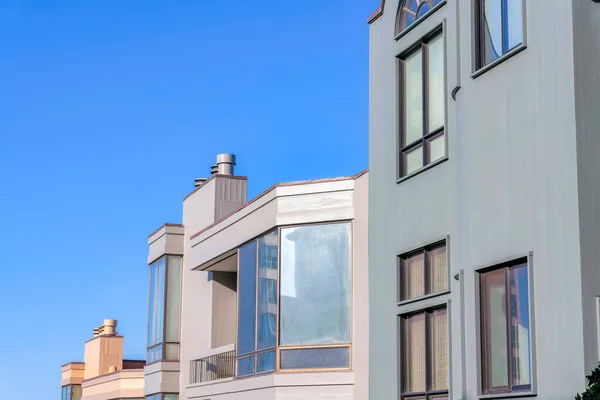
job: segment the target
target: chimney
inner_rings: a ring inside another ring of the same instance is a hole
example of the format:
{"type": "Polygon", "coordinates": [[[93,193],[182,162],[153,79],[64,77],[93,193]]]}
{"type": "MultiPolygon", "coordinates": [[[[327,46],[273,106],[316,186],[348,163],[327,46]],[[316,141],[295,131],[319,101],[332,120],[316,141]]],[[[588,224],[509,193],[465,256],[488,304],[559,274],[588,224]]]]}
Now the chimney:
{"type": "MultiPolygon", "coordinates": [[[[222,153],[217,155],[217,163],[211,166],[211,175],[225,175],[234,176],[234,168],[236,164],[236,156],[233,154],[222,153]]],[[[197,188],[203,185],[209,179],[205,178],[195,178],[195,187],[197,188]]]]}
{"type": "Polygon", "coordinates": [[[221,175],[234,175],[234,167],[236,164],[236,156],[233,154],[218,154],[217,157],[217,173],[221,175]]]}
{"type": "Polygon", "coordinates": [[[116,329],[118,321],[116,320],[110,319],[106,319],[104,320],[103,331],[103,335],[112,336],[118,335],[117,334],[116,329]]]}

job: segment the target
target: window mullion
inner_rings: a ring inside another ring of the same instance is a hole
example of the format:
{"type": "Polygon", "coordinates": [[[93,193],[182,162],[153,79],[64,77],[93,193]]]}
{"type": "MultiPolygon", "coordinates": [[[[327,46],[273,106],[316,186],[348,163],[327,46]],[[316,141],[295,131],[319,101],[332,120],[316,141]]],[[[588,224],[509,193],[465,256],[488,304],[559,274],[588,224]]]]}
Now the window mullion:
{"type": "Polygon", "coordinates": [[[501,20],[502,42],[502,54],[508,53],[509,46],[508,33],[509,35],[508,10],[508,0],[501,0],[501,20]]]}
{"type": "Polygon", "coordinates": [[[510,303],[510,268],[506,268],[505,280],[506,300],[506,307],[507,329],[507,355],[508,377],[508,390],[512,392],[513,381],[512,374],[512,362],[513,364],[512,356],[512,327],[510,303]]]}
{"type": "Polygon", "coordinates": [[[427,250],[423,250],[423,254],[424,260],[423,264],[424,266],[424,292],[423,290],[424,295],[425,295],[429,294],[428,289],[431,277],[430,276],[430,268],[428,256],[429,256],[429,251],[427,250]]]}
{"type": "Polygon", "coordinates": [[[431,343],[432,343],[430,332],[431,318],[431,312],[427,311],[425,313],[425,358],[425,374],[426,380],[425,391],[428,392],[431,390],[431,377],[430,370],[432,359],[431,343]]]}
{"type": "Polygon", "coordinates": [[[428,96],[428,51],[428,46],[426,43],[422,43],[421,47],[422,57],[422,106],[423,128],[423,137],[422,141],[423,151],[423,167],[427,165],[429,160],[427,149],[425,137],[429,132],[428,115],[428,111],[427,106],[429,101],[428,96]]]}

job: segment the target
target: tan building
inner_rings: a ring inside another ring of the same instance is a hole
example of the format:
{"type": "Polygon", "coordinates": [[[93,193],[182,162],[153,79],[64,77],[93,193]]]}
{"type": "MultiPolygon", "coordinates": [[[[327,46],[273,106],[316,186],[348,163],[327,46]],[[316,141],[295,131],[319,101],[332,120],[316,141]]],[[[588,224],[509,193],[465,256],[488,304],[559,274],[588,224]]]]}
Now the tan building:
{"type": "Polygon", "coordinates": [[[354,176],[277,184],[250,201],[246,199],[248,178],[234,175],[235,155],[220,154],[210,179],[197,179],[195,190],[183,199],[183,224],[165,224],[149,236],[150,298],[145,394],[153,400],[169,399],[254,400],[296,399],[362,400],[368,398],[368,175],[366,171],[354,176]]]}
{"type": "Polygon", "coordinates": [[[123,352],[124,338],[116,332],[117,320],[104,320],[104,324],[93,330],[93,337],[85,343],[84,362],[73,362],[63,365],[61,381],[62,393],[61,400],[106,400],[129,399],[143,399],[144,375],[144,369],[145,361],[123,359],[123,352]]]}

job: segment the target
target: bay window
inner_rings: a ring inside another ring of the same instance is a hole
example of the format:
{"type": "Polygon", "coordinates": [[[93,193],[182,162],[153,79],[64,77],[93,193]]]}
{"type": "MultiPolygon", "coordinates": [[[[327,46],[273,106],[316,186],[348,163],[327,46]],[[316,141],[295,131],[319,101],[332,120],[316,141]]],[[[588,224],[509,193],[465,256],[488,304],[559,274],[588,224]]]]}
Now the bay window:
{"type": "Polygon", "coordinates": [[[150,265],[149,278],[149,310],[147,340],[147,362],[149,363],[161,360],[179,360],[181,285],[182,256],[166,255],[150,265]]]}
{"type": "Polygon", "coordinates": [[[350,369],[351,311],[350,222],[326,224],[282,227],[239,248],[238,300],[237,377],[246,376],[280,370],[309,369],[350,369]]]}
{"type": "Polygon", "coordinates": [[[79,400],[81,399],[82,391],[81,385],[67,385],[61,387],[61,400],[79,400]]]}

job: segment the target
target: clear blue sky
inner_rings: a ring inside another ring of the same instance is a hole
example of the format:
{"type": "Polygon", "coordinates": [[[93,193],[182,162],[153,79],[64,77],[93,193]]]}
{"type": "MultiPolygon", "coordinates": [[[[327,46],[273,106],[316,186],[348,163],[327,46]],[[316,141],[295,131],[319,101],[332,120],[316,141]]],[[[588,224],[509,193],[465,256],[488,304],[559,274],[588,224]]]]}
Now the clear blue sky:
{"type": "Polygon", "coordinates": [[[181,222],[181,198],[193,188],[193,178],[207,175],[217,153],[230,152],[238,154],[237,174],[249,176],[249,195],[254,196],[276,182],[353,174],[368,166],[368,17],[380,0],[305,0],[298,2],[275,0],[250,1],[244,0],[127,1],[119,0],[0,0],[0,253],[2,257],[0,281],[0,383],[3,397],[25,400],[59,399],[60,365],[83,359],[83,344],[105,317],[119,319],[119,332],[125,336],[125,357],[144,358],[147,297],[147,234],[165,222],[181,222]]]}

